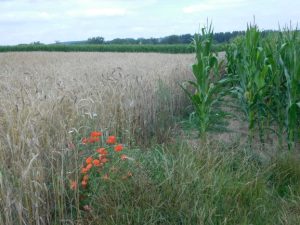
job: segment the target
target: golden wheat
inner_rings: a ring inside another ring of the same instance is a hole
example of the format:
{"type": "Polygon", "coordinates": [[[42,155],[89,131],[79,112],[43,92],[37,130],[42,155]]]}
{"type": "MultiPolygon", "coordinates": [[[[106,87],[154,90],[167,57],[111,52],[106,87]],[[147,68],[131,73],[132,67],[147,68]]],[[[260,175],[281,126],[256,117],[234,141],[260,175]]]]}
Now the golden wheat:
{"type": "Polygon", "coordinates": [[[66,145],[69,140],[69,131],[76,130],[100,129],[112,133],[122,134],[123,140],[128,142],[133,140],[142,143],[147,143],[153,133],[163,134],[169,125],[166,121],[182,112],[187,104],[186,98],[176,83],[191,78],[190,66],[193,62],[194,55],[182,55],[131,53],[50,53],[37,52],[33,53],[6,53],[0,54],[0,200],[0,224],[48,224],[53,216],[61,219],[65,218],[65,188],[64,179],[69,167],[65,163],[69,150],[66,145]],[[95,123],[88,123],[91,117],[95,123]]]}

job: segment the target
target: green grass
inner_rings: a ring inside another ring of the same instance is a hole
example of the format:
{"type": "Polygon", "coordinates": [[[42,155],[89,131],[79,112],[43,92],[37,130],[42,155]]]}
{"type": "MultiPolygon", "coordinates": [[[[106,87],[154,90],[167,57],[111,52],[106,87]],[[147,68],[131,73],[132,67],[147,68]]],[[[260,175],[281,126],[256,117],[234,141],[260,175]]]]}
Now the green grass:
{"type": "Polygon", "coordinates": [[[124,181],[108,181],[100,185],[90,204],[93,210],[89,212],[82,212],[80,221],[84,224],[98,224],[100,220],[102,224],[203,224],[208,225],[231,224],[296,224],[300,222],[300,217],[297,213],[300,209],[300,194],[299,190],[300,158],[283,155],[266,160],[253,153],[251,149],[244,146],[230,146],[218,145],[202,147],[195,150],[191,149],[188,145],[181,141],[176,144],[154,147],[150,150],[132,150],[130,155],[137,160],[127,166],[135,174],[131,179],[124,181]]]}
{"type": "Polygon", "coordinates": [[[45,156],[44,168],[39,167],[32,158],[32,166],[36,168],[37,173],[28,178],[32,180],[28,186],[23,183],[24,175],[18,176],[12,173],[10,169],[0,166],[0,184],[7,193],[1,197],[15,199],[8,205],[0,203],[0,224],[16,225],[21,224],[41,224],[41,221],[48,221],[44,224],[64,224],[68,221],[73,224],[103,224],[108,225],[131,224],[153,224],[214,225],[237,224],[270,225],[277,224],[292,225],[300,223],[300,157],[296,152],[264,154],[268,149],[258,152],[247,145],[242,145],[237,142],[232,142],[227,145],[215,142],[208,145],[199,145],[197,140],[187,140],[182,136],[166,144],[153,146],[148,149],[128,149],[123,152],[134,159],[116,165],[121,172],[131,171],[133,176],[125,180],[115,178],[105,181],[91,179],[89,193],[83,203],[91,206],[92,211],[84,211],[80,205],[79,193],[69,189],[70,174],[79,170],[81,165],[80,154],[75,150],[61,151],[58,158],[56,154],[45,156]],[[42,190],[46,191],[46,198],[40,198],[44,195],[34,197],[36,192],[42,190]],[[39,179],[39,173],[43,173],[47,177],[43,184],[39,179]],[[196,143],[197,148],[192,148],[190,142],[196,143]],[[41,208],[36,208],[35,204],[41,208]]]}
{"type": "MultiPolygon", "coordinates": [[[[194,51],[193,46],[184,44],[164,45],[114,45],[116,44],[110,45],[92,45],[88,44],[82,45],[70,45],[54,44],[52,45],[28,45],[6,46],[0,46],[0,52],[16,52],[23,51],[21,52],[34,51],[46,51],[53,52],[51,51],[60,52],[148,52],[169,53],[193,53],[194,51]]],[[[213,47],[219,51],[225,51],[225,45],[217,44],[213,47]]]]}

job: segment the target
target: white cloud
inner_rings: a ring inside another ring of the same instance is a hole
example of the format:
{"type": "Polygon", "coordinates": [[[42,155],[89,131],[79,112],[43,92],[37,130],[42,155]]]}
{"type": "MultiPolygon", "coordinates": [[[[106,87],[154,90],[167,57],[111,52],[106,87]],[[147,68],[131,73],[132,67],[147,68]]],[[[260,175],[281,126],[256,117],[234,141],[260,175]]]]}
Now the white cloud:
{"type": "Polygon", "coordinates": [[[131,27],[131,30],[134,32],[142,32],[147,30],[147,28],[145,27],[138,26],[134,27],[131,27]]]}
{"type": "Polygon", "coordinates": [[[50,13],[41,11],[41,12],[34,11],[20,12],[17,11],[13,12],[6,12],[2,13],[0,18],[0,22],[7,22],[26,21],[32,21],[34,20],[45,21],[53,19],[57,17],[57,15],[50,13]]]}
{"type": "Polygon", "coordinates": [[[67,0],[59,2],[54,0],[53,1],[43,0],[45,1],[37,0],[7,0],[4,2],[0,0],[0,22],[21,22],[38,21],[61,20],[81,18],[108,17],[115,16],[119,16],[126,15],[129,11],[127,8],[127,6],[117,1],[111,1],[79,0],[75,1],[67,0]]]}
{"type": "Polygon", "coordinates": [[[107,16],[118,16],[125,15],[128,11],[127,9],[123,8],[88,8],[90,9],[76,10],[71,10],[66,12],[66,15],[72,17],[90,17],[107,16]]]}
{"type": "Polygon", "coordinates": [[[102,36],[107,40],[118,38],[132,37],[136,38],[141,37],[160,37],[172,34],[194,33],[198,31],[199,23],[204,25],[207,18],[212,20],[216,32],[223,31],[241,30],[245,29],[247,22],[252,22],[254,14],[258,24],[261,29],[274,29],[278,28],[278,23],[285,25],[291,20],[295,23],[300,22],[300,16],[299,12],[300,4],[300,0],[287,0],[283,1],[275,0],[189,0],[182,1],[174,0],[64,0],[0,0],[0,45],[10,44],[27,43],[34,41],[40,41],[44,43],[51,43],[55,40],[65,41],[82,40],[95,36],[102,36]]]}
{"type": "Polygon", "coordinates": [[[204,0],[204,1],[197,4],[187,6],[182,9],[183,12],[188,14],[193,13],[203,13],[211,11],[231,9],[243,6],[248,2],[245,0],[204,0]]]}

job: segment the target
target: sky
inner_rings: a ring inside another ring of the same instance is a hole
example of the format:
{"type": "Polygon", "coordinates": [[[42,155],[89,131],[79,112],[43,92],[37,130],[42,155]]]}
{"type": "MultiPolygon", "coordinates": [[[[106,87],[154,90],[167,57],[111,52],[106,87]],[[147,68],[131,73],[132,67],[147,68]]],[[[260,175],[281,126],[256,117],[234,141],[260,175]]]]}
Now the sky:
{"type": "Polygon", "coordinates": [[[254,15],[256,23],[261,30],[273,29],[277,29],[279,24],[283,26],[291,22],[295,27],[300,20],[300,0],[0,0],[0,45],[11,45],[39,41],[43,43],[53,43],[56,41],[68,41],[85,40],[91,37],[101,36],[108,40],[116,38],[137,38],[141,37],[148,38],[153,37],[157,38],[175,34],[184,34],[188,33],[193,34],[206,24],[207,19],[212,21],[215,32],[222,32],[238,30],[245,30],[248,23],[253,21],[254,15]]]}

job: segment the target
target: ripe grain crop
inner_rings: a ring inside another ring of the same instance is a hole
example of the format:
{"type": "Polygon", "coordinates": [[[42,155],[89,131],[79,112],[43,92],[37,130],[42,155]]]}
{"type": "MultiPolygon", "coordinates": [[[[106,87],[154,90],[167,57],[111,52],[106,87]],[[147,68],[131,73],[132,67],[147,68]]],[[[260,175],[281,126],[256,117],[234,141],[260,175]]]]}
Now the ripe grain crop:
{"type": "Polygon", "coordinates": [[[193,62],[194,55],[145,54],[140,53],[60,53],[29,52],[25,53],[0,53],[0,200],[0,210],[5,213],[0,217],[0,224],[17,224],[16,219],[21,223],[32,224],[37,221],[41,224],[46,224],[51,220],[50,216],[54,214],[59,218],[64,218],[64,188],[63,176],[68,172],[66,168],[66,154],[71,150],[67,147],[70,136],[68,132],[76,130],[82,132],[86,129],[97,130],[118,135],[122,133],[122,138],[126,143],[135,142],[145,144],[154,133],[164,135],[169,126],[168,121],[180,114],[188,103],[186,98],[177,83],[191,77],[190,66],[193,62]],[[88,122],[93,117],[93,123],[88,122]]]}
{"type": "MultiPolygon", "coordinates": [[[[64,130],[72,128],[72,121],[78,119],[80,115],[98,115],[94,118],[100,127],[109,129],[113,128],[124,131],[129,134],[138,133],[139,138],[147,136],[155,131],[155,125],[160,113],[167,113],[171,117],[181,111],[186,100],[176,82],[183,80],[190,76],[190,66],[193,61],[193,55],[179,55],[111,53],[46,53],[36,52],[34,53],[6,53],[0,55],[1,115],[1,123],[8,123],[8,121],[17,121],[16,117],[23,115],[22,122],[34,120],[36,127],[42,122],[50,118],[58,122],[60,116],[65,123],[64,130]],[[167,97],[167,101],[161,102],[167,97]]],[[[6,124],[5,128],[10,129],[13,124],[6,124]]],[[[51,123],[46,127],[50,128],[55,123],[51,123]]],[[[27,125],[32,126],[33,121],[27,125]]]]}

